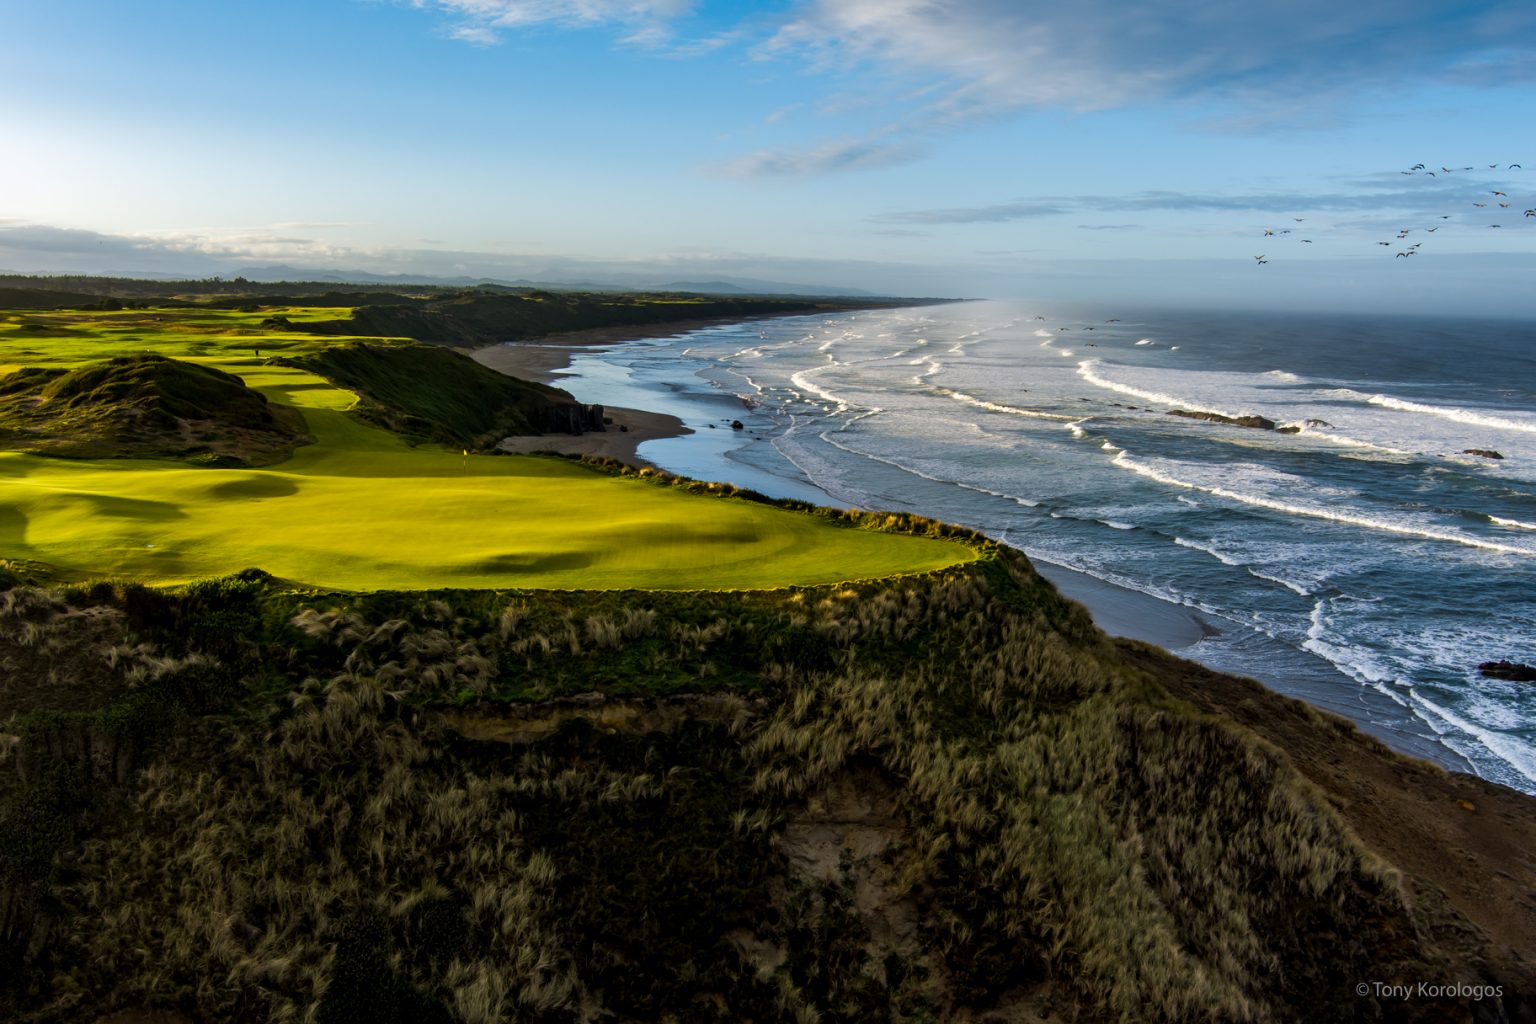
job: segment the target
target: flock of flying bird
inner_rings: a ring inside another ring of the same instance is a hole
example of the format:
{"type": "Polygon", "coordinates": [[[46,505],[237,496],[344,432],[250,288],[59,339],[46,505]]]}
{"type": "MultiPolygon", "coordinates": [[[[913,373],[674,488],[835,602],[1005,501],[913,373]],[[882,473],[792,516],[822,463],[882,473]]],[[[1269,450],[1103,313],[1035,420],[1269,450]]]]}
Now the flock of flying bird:
{"type": "MultiPolygon", "coordinates": [[[[1438,172],[1427,169],[1425,164],[1419,163],[1398,173],[1411,176],[1421,175],[1432,177],[1477,171],[1475,167],[1450,168],[1442,166],[1438,172]]],[[[1488,209],[1495,200],[1498,204],[1492,209],[1511,209],[1512,205],[1506,192],[1489,189],[1489,201],[1471,203],[1474,208],[1488,209]]],[[[1415,228],[1401,228],[1393,241],[1377,241],[1378,245],[1390,248],[1405,242],[1415,228]]],[[[1417,254],[1422,245],[1422,240],[1395,251],[1394,258],[1409,258],[1417,254]]],[[[1264,237],[1292,235],[1297,228],[1274,229],[1265,228],[1264,237]]],[[[1271,262],[1266,254],[1254,256],[1257,265],[1264,265],[1271,262]]],[[[1536,208],[1523,209],[1523,218],[1536,218],[1536,208]]],[[[1445,225],[1439,225],[1420,229],[1426,234],[1433,234],[1445,225]]],[[[1505,171],[1522,170],[1522,164],[1512,163],[1504,167],[1505,171]]],[[[1301,237],[1300,244],[1313,244],[1313,239],[1301,237]]],[[[1487,170],[1500,170],[1500,164],[1489,164],[1487,170]]],[[[1438,215],[1441,221],[1451,220],[1451,214],[1438,215]]],[[[1294,217],[1296,224],[1302,224],[1306,218],[1294,217]]],[[[1502,224],[1495,223],[1487,226],[1491,229],[1498,229],[1502,224]]]]}

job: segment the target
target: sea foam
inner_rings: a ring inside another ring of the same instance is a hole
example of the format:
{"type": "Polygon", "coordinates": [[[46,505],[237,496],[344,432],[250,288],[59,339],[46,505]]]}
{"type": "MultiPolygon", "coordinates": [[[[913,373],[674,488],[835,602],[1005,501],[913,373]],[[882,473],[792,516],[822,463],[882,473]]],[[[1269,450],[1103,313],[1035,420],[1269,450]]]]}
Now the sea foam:
{"type": "Polygon", "coordinates": [[[1536,549],[1528,545],[1513,545],[1477,537],[1456,531],[1439,529],[1332,507],[1317,506],[1279,500],[1266,496],[1242,492],[1226,487],[1181,479],[1136,459],[1128,452],[1122,450],[1112,459],[1113,464],[1142,476],[1171,486],[1204,492],[1255,507],[1263,508],[1289,515],[1321,519],[1387,533],[1451,543],[1506,554],[1536,557],[1536,549]]]}
{"type": "Polygon", "coordinates": [[[1220,410],[1198,404],[1164,393],[1146,390],[1109,380],[1099,375],[1098,371],[1103,365],[1099,359],[1088,359],[1077,363],[1077,375],[1089,383],[1102,388],[1154,403],[1221,415],[1231,415],[1220,410]]]}
{"type": "Polygon", "coordinates": [[[1489,429],[1530,433],[1536,433],[1536,420],[1515,420],[1500,416],[1494,416],[1457,407],[1439,406],[1406,400],[1383,394],[1368,395],[1351,389],[1336,389],[1333,393],[1339,396],[1398,411],[1432,416],[1460,423],[1489,429]]]}

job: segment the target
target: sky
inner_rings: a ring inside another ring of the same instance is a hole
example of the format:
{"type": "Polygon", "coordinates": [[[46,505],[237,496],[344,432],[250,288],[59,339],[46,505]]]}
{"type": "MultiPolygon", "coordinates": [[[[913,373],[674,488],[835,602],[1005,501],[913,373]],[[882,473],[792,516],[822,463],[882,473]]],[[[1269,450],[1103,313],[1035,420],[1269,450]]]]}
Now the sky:
{"type": "Polygon", "coordinates": [[[704,0],[149,0],[0,0],[0,270],[214,275],[267,266],[425,275],[652,284],[730,279],[864,289],[891,294],[1087,299],[1227,306],[1536,314],[1536,152],[1536,6],[1526,0],[1451,4],[1421,0],[1298,0],[1238,5],[1196,0],[783,0],[753,4],[704,0]]]}

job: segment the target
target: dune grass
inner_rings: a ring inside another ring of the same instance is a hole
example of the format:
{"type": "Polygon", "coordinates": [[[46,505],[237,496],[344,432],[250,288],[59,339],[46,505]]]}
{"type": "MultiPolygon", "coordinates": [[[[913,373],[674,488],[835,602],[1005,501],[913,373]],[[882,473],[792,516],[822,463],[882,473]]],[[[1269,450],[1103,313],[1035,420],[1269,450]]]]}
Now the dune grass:
{"type": "Polygon", "coordinates": [[[12,976],[13,1018],[39,1024],[94,1019],[115,1009],[176,1006],[204,1021],[802,1021],[1344,1022],[1485,1020],[1454,1004],[1359,996],[1360,978],[1469,977],[1444,960],[1439,936],[1471,934],[1407,898],[1399,880],[1276,749],[1241,727],[1191,711],[1130,663],[1016,554],[994,547],[974,563],[907,579],[756,593],[370,594],[311,599],[254,579],[206,581],[179,594],[116,586],[0,592],[0,650],[35,682],[11,706],[58,707],[62,686],[43,680],[48,650],[73,652],[75,675],[95,672],[101,711],[18,716],[0,732],[0,874],[23,923],[0,942],[23,946],[49,906],[48,954],[12,976]],[[95,825],[76,804],[91,793],[116,810],[95,825]],[[553,723],[542,735],[499,731],[508,717],[553,723]],[[619,718],[618,692],[650,717],[619,718]]]}
{"type": "Polygon", "coordinates": [[[268,355],[301,354],[339,341],[299,333],[265,334],[260,321],[277,314],[295,321],[334,316],[336,311],[282,308],[252,312],[195,310],[0,314],[0,373],[23,366],[66,367],[136,351],[155,352],[232,372],[274,402],[300,410],[316,442],[280,464],[257,470],[194,468],[172,461],[48,459],[14,452],[0,453],[0,557],[46,563],[73,577],[112,575],[168,584],[254,567],[305,585],[342,590],[518,587],[560,589],[755,589],[927,571],[974,557],[961,543],[870,531],[756,503],[691,495],[553,459],[464,455],[435,446],[417,446],[347,415],[357,396],[305,371],[267,362],[268,355]]]}

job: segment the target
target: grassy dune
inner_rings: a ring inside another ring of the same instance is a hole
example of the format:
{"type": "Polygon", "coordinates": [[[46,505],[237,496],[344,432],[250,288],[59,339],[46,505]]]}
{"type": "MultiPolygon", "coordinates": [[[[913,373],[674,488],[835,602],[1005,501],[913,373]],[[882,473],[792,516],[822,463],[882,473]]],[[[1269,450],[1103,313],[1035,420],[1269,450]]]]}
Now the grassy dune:
{"type": "Polygon", "coordinates": [[[0,557],[45,562],[72,576],[118,575],[162,584],[219,575],[252,566],[307,585],[347,590],[522,587],[563,589],[686,588],[746,589],[829,582],[928,570],[971,558],[970,549],[952,542],[868,531],[755,503],[695,496],[551,459],[476,456],[425,445],[417,447],[346,414],[357,396],[301,369],[268,363],[269,355],[301,355],[338,342],[291,332],[269,337],[259,323],[280,314],[295,322],[336,315],[333,309],[280,308],[254,312],[206,311],[0,314],[0,373],[24,366],[69,367],[132,351],[150,351],[211,366],[236,375],[278,404],[300,410],[315,441],[281,464],[256,470],[195,468],[171,461],[49,459],[12,452],[0,452],[0,557]]]}
{"type": "MultiPolygon", "coordinates": [[[[252,578],[205,581],[179,593],[105,584],[66,592],[0,588],[0,662],[19,682],[0,691],[0,1019],[63,1024],[139,1008],[179,1010],[166,1024],[233,1022],[773,1021],[1422,1022],[1524,1021],[1531,1001],[1529,851],[1536,840],[1528,798],[1467,778],[1454,789],[1316,711],[1301,717],[1287,749],[1351,763],[1376,779],[1413,779],[1401,827],[1435,837],[1406,845],[1370,825],[1378,800],[1343,800],[1255,730],[1194,709],[1168,692],[1184,668],[1112,645],[1015,554],[981,542],[977,562],[906,579],[771,592],[369,594],[315,600],[252,578]],[[1409,984],[1421,979],[1498,993],[1398,1000],[1360,989],[1362,980],[1409,984]],[[1455,876],[1473,881],[1473,893],[1437,887],[1455,876]]],[[[1198,687],[1206,695],[1242,683],[1224,676],[1198,687]]]]}

